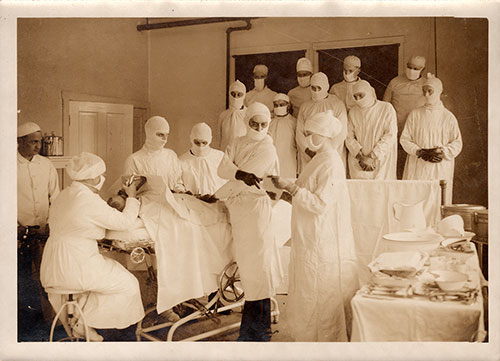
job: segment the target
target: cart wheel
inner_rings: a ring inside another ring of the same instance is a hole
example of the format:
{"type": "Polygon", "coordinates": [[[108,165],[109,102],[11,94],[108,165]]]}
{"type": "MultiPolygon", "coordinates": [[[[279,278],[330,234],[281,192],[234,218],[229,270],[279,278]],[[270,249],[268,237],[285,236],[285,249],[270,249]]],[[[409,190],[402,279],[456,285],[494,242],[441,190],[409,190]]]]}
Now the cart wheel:
{"type": "Polygon", "coordinates": [[[226,266],[223,271],[220,277],[219,282],[219,291],[223,300],[227,302],[233,303],[239,301],[244,297],[244,293],[242,289],[239,275],[237,263],[233,261],[226,266]]]}

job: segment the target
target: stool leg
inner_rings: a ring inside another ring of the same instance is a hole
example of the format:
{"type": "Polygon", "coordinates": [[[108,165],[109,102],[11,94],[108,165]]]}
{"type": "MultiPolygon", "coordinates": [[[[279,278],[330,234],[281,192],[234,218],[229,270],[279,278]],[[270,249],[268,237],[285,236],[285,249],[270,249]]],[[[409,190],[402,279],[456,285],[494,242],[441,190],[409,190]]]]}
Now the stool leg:
{"type": "MultiPolygon", "coordinates": [[[[53,336],[55,327],[58,319],[65,307],[67,307],[68,303],[66,302],[64,302],[62,306],[60,308],[53,320],[51,327],[49,341],[52,342],[53,340],[53,336]]],[[[66,323],[62,321],[63,325],[64,326],[66,331],[68,334],[68,336],[72,337],[72,333],[71,330],[66,329],[66,325],[63,324],[66,323]]]]}
{"type": "Polygon", "coordinates": [[[82,309],[78,303],[75,303],[75,305],[80,315],[80,321],[81,319],[84,325],[85,331],[86,342],[90,342],[89,330],[88,327],[87,323],[83,314],[83,310],[82,309]]]}

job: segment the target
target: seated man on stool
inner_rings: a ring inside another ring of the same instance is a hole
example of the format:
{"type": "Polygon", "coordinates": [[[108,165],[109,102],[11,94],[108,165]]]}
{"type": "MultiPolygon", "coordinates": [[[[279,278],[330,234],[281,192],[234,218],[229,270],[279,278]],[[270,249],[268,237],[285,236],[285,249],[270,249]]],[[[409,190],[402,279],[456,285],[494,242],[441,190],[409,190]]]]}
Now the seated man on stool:
{"type": "MultiPolygon", "coordinates": [[[[28,122],[18,126],[17,180],[18,232],[18,315],[19,329],[21,333],[33,327],[33,323],[42,319],[42,303],[46,296],[39,297],[44,294],[41,288],[39,279],[40,265],[44,242],[48,237],[49,230],[47,224],[49,206],[59,193],[58,177],[57,172],[50,160],[38,154],[41,148],[42,135],[40,127],[36,123],[28,122]]],[[[47,301],[46,306],[51,309],[47,301]]]]}

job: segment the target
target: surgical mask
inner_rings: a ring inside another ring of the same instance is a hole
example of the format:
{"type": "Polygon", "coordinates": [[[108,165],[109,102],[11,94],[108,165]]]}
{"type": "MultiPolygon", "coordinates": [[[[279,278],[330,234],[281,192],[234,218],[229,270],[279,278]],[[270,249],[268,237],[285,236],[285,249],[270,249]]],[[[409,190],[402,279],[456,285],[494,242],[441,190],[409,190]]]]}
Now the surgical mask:
{"type": "Polygon", "coordinates": [[[230,107],[237,110],[241,109],[244,103],[245,96],[244,98],[244,96],[237,98],[234,97],[230,95],[230,107]]]}
{"type": "Polygon", "coordinates": [[[361,108],[367,108],[374,104],[372,96],[371,98],[368,94],[365,94],[365,95],[362,99],[356,100],[355,101],[357,105],[361,108]]]}
{"type": "Polygon", "coordinates": [[[203,146],[199,146],[195,144],[192,144],[191,150],[194,155],[204,157],[202,156],[206,156],[209,152],[210,148],[208,144],[203,146]]]}
{"type": "Polygon", "coordinates": [[[105,177],[102,175],[100,175],[100,180],[98,184],[96,185],[92,185],[92,187],[93,187],[99,191],[101,190],[103,185],[105,181],[105,177]]]}
{"type": "Polygon", "coordinates": [[[308,136],[307,135],[306,139],[307,149],[308,147],[311,151],[316,152],[321,148],[326,138],[320,135],[313,134],[308,136]],[[313,136],[320,137],[321,141],[317,144],[315,144],[314,141],[313,136]]]}
{"type": "Polygon", "coordinates": [[[256,131],[255,129],[248,127],[247,133],[247,137],[251,139],[251,140],[258,141],[263,140],[267,134],[268,129],[267,127],[263,129],[260,131],[256,131]]]}
{"type": "Polygon", "coordinates": [[[325,99],[327,96],[328,95],[327,90],[325,90],[321,89],[320,91],[316,92],[311,90],[311,92],[312,100],[317,101],[325,99]]]}
{"type": "Polygon", "coordinates": [[[310,85],[310,81],[311,77],[309,76],[306,76],[302,77],[297,77],[297,79],[299,86],[304,88],[309,86],[310,85]]]}
{"type": "Polygon", "coordinates": [[[344,80],[347,82],[352,82],[356,80],[357,79],[357,75],[356,72],[346,73],[344,70],[343,74],[344,80]]]}
{"type": "Polygon", "coordinates": [[[286,116],[288,113],[288,105],[284,105],[286,106],[282,106],[276,107],[274,109],[274,114],[277,116],[286,116]]]}
{"type": "Polygon", "coordinates": [[[406,68],[405,71],[406,77],[410,80],[417,80],[420,76],[421,70],[416,70],[408,68],[406,68]]]}
{"type": "Polygon", "coordinates": [[[255,90],[260,91],[264,89],[265,81],[266,80],[262,78],[260,79],[254,79],[254,82],[255,90]]]}
{"type": "Polygon", "coordinates": [[[425,104],[431,105],[435,105],[439,103],[440,101],[440,94],[435,92],[435,93],[431,94],[433,95],[424,96],[425,100],[425,104]]]}

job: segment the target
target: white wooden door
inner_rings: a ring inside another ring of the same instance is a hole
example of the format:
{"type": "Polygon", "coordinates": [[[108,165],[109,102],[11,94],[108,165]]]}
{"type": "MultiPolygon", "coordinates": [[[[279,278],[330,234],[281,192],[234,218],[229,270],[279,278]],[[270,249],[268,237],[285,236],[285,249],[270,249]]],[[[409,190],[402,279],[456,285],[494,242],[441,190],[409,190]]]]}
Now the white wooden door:
{"type": "Polygon", "coordinates": [[[105,194],[107,189],[122,175],[124,164],[127,157],[132,153],[133,141],[133,105],[89,102],[70,101],[69,106],[69,155],[76,155],[83,151],[93,153],[99,156],[105,161],[107,170],[107,175],[102,194],[105,194]]]}

